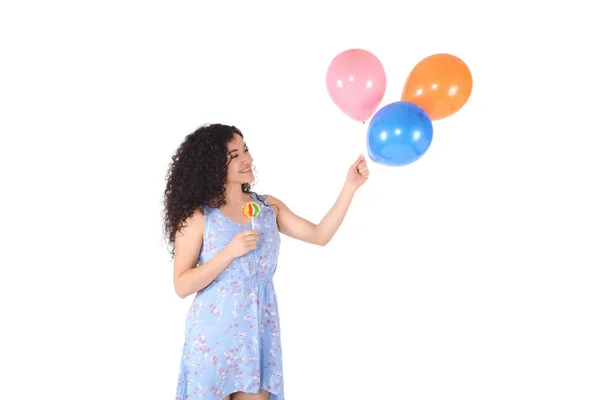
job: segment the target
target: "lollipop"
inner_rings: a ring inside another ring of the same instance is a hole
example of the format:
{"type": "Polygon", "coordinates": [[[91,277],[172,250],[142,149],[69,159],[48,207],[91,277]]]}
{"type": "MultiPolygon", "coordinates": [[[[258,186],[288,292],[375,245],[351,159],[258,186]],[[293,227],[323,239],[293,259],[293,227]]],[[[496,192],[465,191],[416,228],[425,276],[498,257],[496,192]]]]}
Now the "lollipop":
{"type": "Polygon", "coordinates": [[[243,215],[251,219],[252,223],[252,229],[254,229],[254,222],[255,218],[259,215],[260,211],[260,209],[259,205],[255,202],[247,202],[242,209],[242,211],[243,215]]]}

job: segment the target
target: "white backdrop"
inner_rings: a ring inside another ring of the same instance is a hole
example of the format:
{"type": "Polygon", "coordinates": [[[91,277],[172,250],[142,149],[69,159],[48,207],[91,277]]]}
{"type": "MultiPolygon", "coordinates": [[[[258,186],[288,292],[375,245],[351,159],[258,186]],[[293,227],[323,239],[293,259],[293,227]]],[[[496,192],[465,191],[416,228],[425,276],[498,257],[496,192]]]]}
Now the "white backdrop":
{"type": "Polygon", "coordinates": [[[556,6],[535,1],[490,3],[426,1],[392,2],[367,0],[360,2],[203,2],[197,1],[7,2],[0,5],[0,108],[2,204],[0,399],[173,399],[187,309],[193,297],[181,301],[173,291],[171,260],[161,237],[161,199],[168,160],[185,135],[207,121],[234,124],[245,133],[259,172],[256,190],[280,197],[297,213],[317,223],[335,200],[348,168],[365,146],[366,126],[350,121],[334,106],[325,89],[325,70],[334,55],[358,46],[376,54],[385,66],[389,84],[382,105],[399,99],[406,76],[420,59],[442,51],[462,57],[474,75],[473,97],[457,115],[434,123],[434,143],[422,159],[401,169],[370,164],[371,178],[359,192],[339,233],[326,248],[315,247],[285,238],[275,282],[280,304],[287,399],[599,399],[600,366],[599,220],[597,94],[600,89],[594,37],[600,36],[590,1],[578,0],[556,6]]]}

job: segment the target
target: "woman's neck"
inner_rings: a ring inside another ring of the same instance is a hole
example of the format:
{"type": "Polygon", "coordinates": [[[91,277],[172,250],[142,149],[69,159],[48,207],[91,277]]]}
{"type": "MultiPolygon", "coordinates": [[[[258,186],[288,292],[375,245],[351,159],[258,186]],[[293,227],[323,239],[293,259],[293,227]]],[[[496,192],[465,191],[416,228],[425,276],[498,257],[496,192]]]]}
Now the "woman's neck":
{"type": "Polygon", "coordinates": [[[248,194],[242,190],[242,184],[236,184],[234,185],[226,186],[225,195],[225,200],[227,204],[242,204],[248,201],[248,194]]]}

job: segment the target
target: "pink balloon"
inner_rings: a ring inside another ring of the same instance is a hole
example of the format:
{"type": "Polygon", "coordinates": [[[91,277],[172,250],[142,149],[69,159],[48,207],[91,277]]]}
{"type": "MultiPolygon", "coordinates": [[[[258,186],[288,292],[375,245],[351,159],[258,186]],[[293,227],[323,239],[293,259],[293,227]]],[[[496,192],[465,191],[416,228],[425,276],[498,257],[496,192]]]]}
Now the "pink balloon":
{"type": "Polygon", "coordinates": [[[364,122],[373,115],[383,98],[386,90],[386,73],[380,60],[369,51],[361,49],[350,49],[339,53],[331,62],[326,73],[326,83],[328,92],[333,101],[341,111],[354,120],[364,122]]]}

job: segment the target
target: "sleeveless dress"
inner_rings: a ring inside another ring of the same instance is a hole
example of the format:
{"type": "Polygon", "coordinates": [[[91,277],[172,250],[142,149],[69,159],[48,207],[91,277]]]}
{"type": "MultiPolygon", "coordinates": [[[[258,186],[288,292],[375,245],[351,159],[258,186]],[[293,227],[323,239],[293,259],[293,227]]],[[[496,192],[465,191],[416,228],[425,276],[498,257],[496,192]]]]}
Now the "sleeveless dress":
{"type": "MultiPolygon", "coordinates": [[[[176,400],[193,399],[219,400],[235,392],[258,393],[260,388],[271,392],[270,400],[284,400],[280,331],[277,299],[272,279],[277,267],[280,247],[280,238],[275,213],[264,197],[253,193],[253,197],[260,207],[260,212],[254,222],[254,228],[260,233],[257,248],[236,259],[210,284],[196,294],[188,312],[176,394],[176,400]]],[[[204,209],[206,223],[202,247],[196,268],[200,268],[216,254],[226,247],[236,234],[252,228],[252,223],[240,224],[231,220],[215,207],[204,209]]]]}

